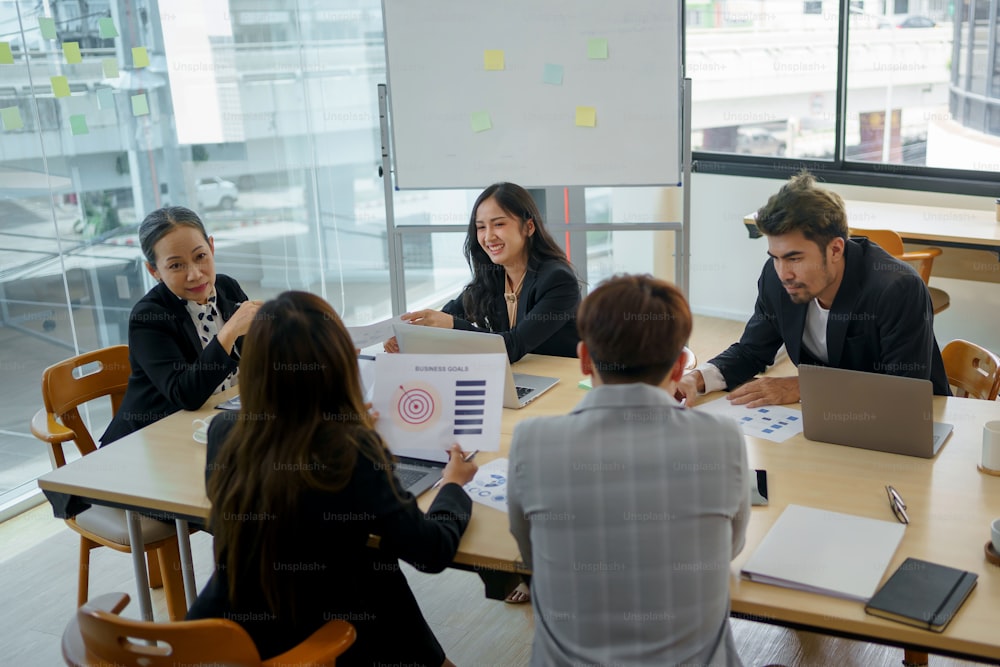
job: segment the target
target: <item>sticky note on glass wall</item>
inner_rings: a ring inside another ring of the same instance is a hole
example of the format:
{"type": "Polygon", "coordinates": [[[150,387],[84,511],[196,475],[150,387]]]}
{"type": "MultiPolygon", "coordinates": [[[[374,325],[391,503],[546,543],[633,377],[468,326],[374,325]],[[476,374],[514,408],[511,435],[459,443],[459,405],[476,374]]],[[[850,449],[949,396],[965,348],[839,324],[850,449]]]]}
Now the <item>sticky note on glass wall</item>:
{"type": "Polygon", "coordinates": [[[503,50],[484,50],[484,68],[488,71],[501,71],[505,69],[505,58],[503,50]]]}
{"type": "Polygon", "coordinates": [[[119,67],[115,58],[106,58],[102,60],[102,67],[104,78],[119,78],[119,67]]]}
{"type": "Polygon", "coordinates": [[[104,110],[113,109],[115,105],[113,88],[102,88],[97,90],[97,95],[99,108],[104,110]]]}
{"type": "Polygon", "coordinates": [[[38,22],[41,34],[44,39],[53,40],[57,38],[54,19],[47,17],[38,17],[38,22]]]}
{"type": "Polygon", "coordinates": [[[14,64],[13,55],[10,46],[9,42],[0,42],[0,64],[14,64]]]}
{"type": "Polygon", "coordinates": [[[98,20],[100,38],[107,39],[113,38],[119,35],[112,18],[108,17],[103,17],[98,20]]]}
{"type": "Polygon", "coordinates": [[[87,124],[85,115],[79,114],[79,115],[70,115],[70,122],[71,130],[73,135],[82,135],[89,134],[89,129],[87,124]]]}
{"type": "Polygon", "coordinates": [[[82,58],[79,43],[77,42],[63,42],[62,47],[67,64],[76,64],[82,62],[82,58]]]}
{"type": "Polygon", "coordinates": [[[587,55],[588,59],[608,59],[608,43],[606,38],[592,38],[587,40],[587,55]]]}
{"type": "Polygon", "coordinates": [[[595,128],[596,126],[596,107],[578,106],[576,109],[576,113],[575,126],[595,128]]]}
{"type": "Polygon", "coordinates": [[[563,81],[563,66],[556,64],[545,64],[543,71],[543,82],[552,85],[562,85],[563,81]]]}
{"type": "Polygon", "coordinates": [[[133,66],[136,68],[143,68],[149,66],[149,57],[146,47],[132,47],[133,66]]]}
{"type": "Polygon", "coordinates": [[[478,112],[473,112],[470,119],[472,130],[477,133],[492,129],[492,125],[489,112],[485,111],[480,111],[478,112]]]}
{"type": "Polygon", "coordinates": [[[17,106],[0,109],[0,122],[2,122],[3,128],[8,131],[23,129],[23,121],[17,106]]]}
{"type": "Polygon", "coordinates": [[[149,114],[149,109],[147,95],[145,94],[140,94],[131,96],[132,111],[134,116],[141,116],[149,114]]]}
{"type": "Polygon", "coordinates": [[[70,96],[70,89],[67,77],[65,76],[55,76],[50,78],[50,80],[54,96],[58,98],[70,96]]]}

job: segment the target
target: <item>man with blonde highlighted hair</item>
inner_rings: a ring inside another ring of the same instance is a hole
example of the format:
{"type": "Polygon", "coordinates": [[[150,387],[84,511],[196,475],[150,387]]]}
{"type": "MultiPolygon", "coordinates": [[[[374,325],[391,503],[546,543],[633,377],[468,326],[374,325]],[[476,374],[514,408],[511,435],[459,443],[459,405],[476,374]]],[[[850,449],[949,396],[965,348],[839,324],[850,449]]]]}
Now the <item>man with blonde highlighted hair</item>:
{"type": "Polygon", "coordinates": [[[583,372],[592,376],[593,388],[569,415],[523,420],[515,429],[511,446],[508,479],[510,527],[526,564],[532,568],[531,593],[536,628],[530,665],[696,665],[741,666],[729,625],[729,563],[742,549],[750,511],[749,476],[744,439],[735,421],[686,409],[672,396],[684,366],[682,351],[692,328],[691,313],[682,293],[674,286],[650,276],[625,276],[610,278],[583,300],[577,314],[578,354],[583,372]]]}

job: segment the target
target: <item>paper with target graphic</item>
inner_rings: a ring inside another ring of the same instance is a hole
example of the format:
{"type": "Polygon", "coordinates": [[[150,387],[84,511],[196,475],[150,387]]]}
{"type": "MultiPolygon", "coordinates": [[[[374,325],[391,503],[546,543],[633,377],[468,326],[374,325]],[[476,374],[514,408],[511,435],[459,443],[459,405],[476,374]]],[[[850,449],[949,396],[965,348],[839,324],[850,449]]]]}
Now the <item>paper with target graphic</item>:
{"type": "Polygon", "coordinates": [[[417,354],[389,354],[377,356],[373,397],[373,406],[380,414],[376,427],[396,455],[431,460],[446,460],[445,451],[456,441],[465,450],[495,451],[499,449],[504,385],[507,361],[504,354],[467,354],[445,355],[417,354]]]}

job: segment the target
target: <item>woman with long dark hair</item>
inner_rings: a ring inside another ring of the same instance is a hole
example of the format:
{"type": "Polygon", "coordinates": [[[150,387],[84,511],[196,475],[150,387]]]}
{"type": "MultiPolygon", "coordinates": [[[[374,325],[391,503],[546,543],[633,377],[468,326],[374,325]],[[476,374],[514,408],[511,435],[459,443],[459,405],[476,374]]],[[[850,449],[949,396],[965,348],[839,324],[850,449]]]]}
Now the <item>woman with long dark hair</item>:
{"type": "Polygon", "coordinates": [[[476,464],[464,461],[458,444],[452,448],[439,493],[426,515],[395,478],[392,460],[363,401],[355,348],[342,322],[330,305],[318,296],[302,292],[285,292],[262,306],[246,337],[241,364],[241,411],[219,414],[208,430],[207,494],[212,503],[210,527],[215,537],[216,571],[189,612],[188,618],[225,617],[240,623],[254,640],[263,658],[274,656],[296,645],[329,619],[349,620],[357,630],[357,642],[338,660],[338,665],[406,664],[434,666],[451,665],[423,617],[398,563],[401,558],[423,571],[438,572],[451,563],[471,513],[471,501],[461,486],[474,477],[476,464]]]}
{"type": "MultiPolygon", "coordinates": [[[[504,337],[510,362],[515,362],[530,353],[575,357],[578,338],[575,323],[575,313],[581,299],[579,283],[572,266],[546,229],[537,206],[527,191],[516,184],[503,182],[491,185],[480,194],[473,207],[463,251],[473,275],[472,280],[458,297],[439,310],[420,310],[402,315],[403,320],[419,325],[482,331],[498,333],[504,337]]],[[[394,337],[385,343],[386,352],[399,351],[394,337]]]]}

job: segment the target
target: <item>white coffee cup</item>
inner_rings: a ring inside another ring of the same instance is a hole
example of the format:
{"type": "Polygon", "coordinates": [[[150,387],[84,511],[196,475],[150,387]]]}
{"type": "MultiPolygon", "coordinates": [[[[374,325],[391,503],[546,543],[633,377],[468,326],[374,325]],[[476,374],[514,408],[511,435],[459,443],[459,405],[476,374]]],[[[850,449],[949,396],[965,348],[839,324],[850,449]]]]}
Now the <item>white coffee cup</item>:
{"type": "Polygon", "coordinates": [[[986,471],[994,473],[1000,473],[1000,421],[989,421],[984,425],[981,467],[986,471]]]}
{"type": "Polygon", "coordinates": [[[204,444],[206,444],[208,439],[207,432],[212,416],[204,419],[197,418],[192,421],[192,425],[195,429],[193,435],[193,439],[197,442],[204,444]]]}
{"type": "Polygon", "coordinates": [[[1000,554],[1000,518],[996,518],[991,524],[991,541],[995,552],[1000,554]]]}

